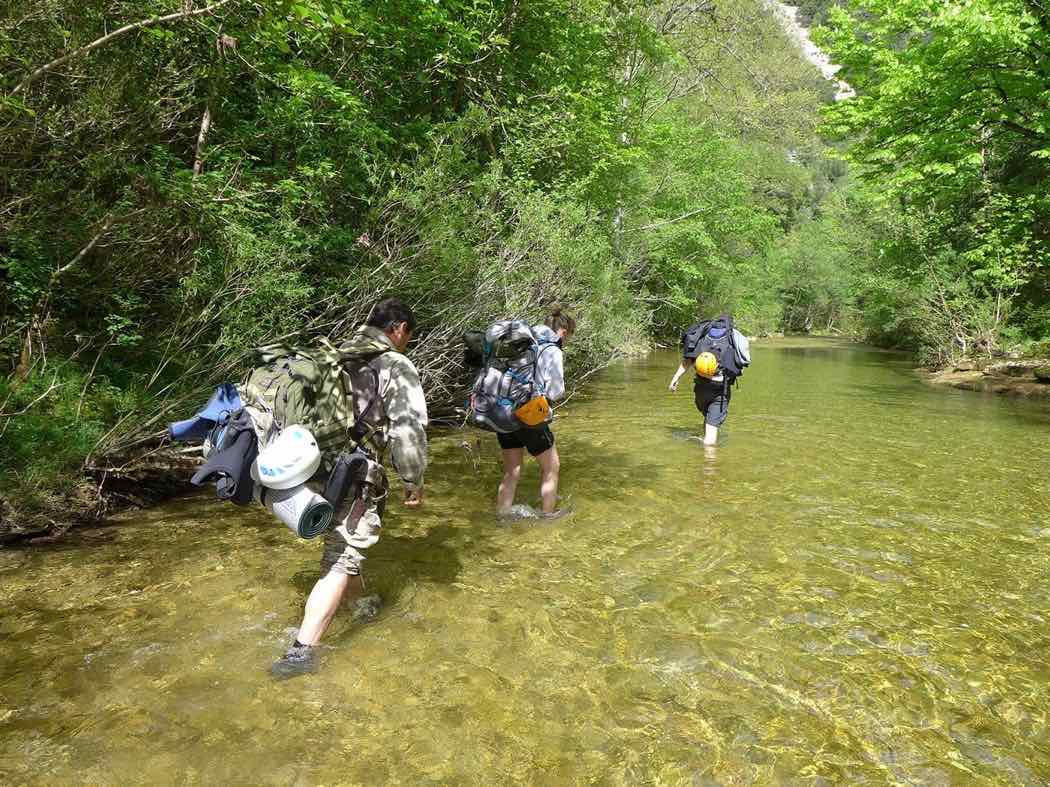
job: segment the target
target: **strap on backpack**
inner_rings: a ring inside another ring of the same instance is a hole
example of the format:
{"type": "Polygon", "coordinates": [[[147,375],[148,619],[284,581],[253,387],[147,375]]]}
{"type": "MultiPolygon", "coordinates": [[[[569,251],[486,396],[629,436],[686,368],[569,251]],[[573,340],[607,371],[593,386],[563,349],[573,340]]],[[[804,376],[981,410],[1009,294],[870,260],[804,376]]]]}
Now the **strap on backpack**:
{"type": "Polygon", "coordinates": [[[728,331],[729,342],[734,352],[734,360],[738,353],[734,335],[735,331],[735,327],[731,315],[725,315],[724,318],[728,331]]]}
{"type": "MultiPolygon", "coordinates": [[[[366,407],[359,417],[355,415],[355,421],[353,426],[350,430],[350,438],[356,448],[371,439],[378,430],[379,426],[369,424],[368,418],[376,404],[379,397],[379,377],[378,373],[371,364],[375,358],[362,365],[372,374],[375,384],[376,397],[369,401],[366,407]]],[[[351,390],[351,409],[354,404],[353,399],[355,392],[351,390]]]]}

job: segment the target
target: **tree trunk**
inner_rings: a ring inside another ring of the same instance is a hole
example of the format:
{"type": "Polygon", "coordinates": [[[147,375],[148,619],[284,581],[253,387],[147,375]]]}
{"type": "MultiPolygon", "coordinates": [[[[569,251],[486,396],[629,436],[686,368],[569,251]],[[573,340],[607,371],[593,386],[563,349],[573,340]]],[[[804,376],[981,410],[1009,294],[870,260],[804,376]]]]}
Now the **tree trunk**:
{"type": "Polygon", "coordinates": [[[201,123],[195,151],[195,159],[193,169],[193,174],[195,178],[200,175],[203,169],[203,155],[207,137],[212,121],[212,115],[210,103],[205,108],[201,123]]]}

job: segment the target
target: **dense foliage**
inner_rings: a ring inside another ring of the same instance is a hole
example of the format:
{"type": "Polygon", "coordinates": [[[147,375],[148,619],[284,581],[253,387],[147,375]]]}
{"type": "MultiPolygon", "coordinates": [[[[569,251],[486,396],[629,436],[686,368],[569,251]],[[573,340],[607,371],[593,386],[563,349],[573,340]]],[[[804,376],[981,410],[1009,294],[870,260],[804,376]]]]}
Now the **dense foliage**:
{"type": "Polygon", "coordinates": [[[424,328],[414,351],[437,411],[457,399],[458,331],[501,314],[537,316],[556,299],[581,317],[574,359],[588,368],[674,332],[702,310],[732,308],[751,331],[776,330],[781,317],[777,262],[770,254],[780,237],[816,211],[830,172],[816,139],[817,109],[828,89],[787,40],[759,0],[702,3],[584,0],[400,0],[376,5],[353,0],[218,0],[178,3],[167,0],[38,0],[0,5],[0,168],[0,349],[9,373],[0,387],[0,474],[20,517],[27,516],[85,466],[111,472],[214,383],[243,373],[252,346],[275,336],[345,335],[379,294],[399,293],[417,308],[424,328]]]}
{"type": "Polygon", "coordinates": [[[800,16],[828,24],[817,35],[859,95],[829,106],[834,87],[805,62],[762,0],[703,2],[631,0],[397,0],[379,5],[352,0],[38,1],[0,3],[0,355],[7,366],[0,387],[0,520],[24,519],[53,510],[85,468],[106,479],[154,446],[162,423],[185,412],[211,384],[243,374],[253,346],[275,337],[344,336],[381,294],[399,293],[417,308],[423,327],[414,350],[436,412],[449,412],[461,393],[458,334],[498,315],[538,316],[558,300],[581,318],[573,357],[582,370],[674,335],[698,314],[731,309],[748,332],[836,331],[915,350],[933,365],[1050,339],[1050,15],[1041,0],[799,0],[800,16]]]}
{"type": "Polygon", "coordinates": [[[881,215],[857,294],[872,333],[918,347],[929,361],[942,365],[961,355],[993,352],[1025,341],[1050,338],[1050,41],[1050,9],[1040,0],[956,0],[934,3],[905,0],[853,0],[844,8],[831,9],[829,27],[820,37],[860,96],[828,110],[828,130],[851,141],[850,154],[859,174],[875,188],[866,193],[864,215],[881,215]]]}
{"type": "Polygon", "coordinates": [[[761,0],[709,3],[585,0],[401,0],[377,5],[351,0],[38,1],[0,4],[0,354],[8,366],[0,388],[0,476],[9,492],[0,519],[49,510],[85,467],[103,477],[152,447],[163,422],[184,412],[211,384],[243,374],[253,346],[274,337],[345,336],[379,295],[398,292],[416,307],[424,327],[414,351],[436,410],[448,412],[460,394],[458,333],[498,315],[536,316],[557,299],[581,318],[574,356],[581,369],[673,336],[698,314],[730,309],[748,332],[836,331],[918,351],[932,364],[1034,344],[1050,338],[1050,66],[1050,15],[1041,0],[799,0],[800,16],[828,23],[817,35],[859,95],[821,110],[834,90],[801,57],[761,0]]]}

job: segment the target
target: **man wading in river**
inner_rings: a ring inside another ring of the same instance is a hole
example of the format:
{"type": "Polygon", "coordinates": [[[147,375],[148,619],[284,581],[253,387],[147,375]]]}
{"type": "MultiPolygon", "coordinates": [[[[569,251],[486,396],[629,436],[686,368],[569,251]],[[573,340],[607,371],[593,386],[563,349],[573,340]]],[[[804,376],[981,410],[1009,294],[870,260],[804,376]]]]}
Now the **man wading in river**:
{"type": "Polygon", "coordinates": [[[359,498],[348,499],[335,510],[336,526],[325,534],[320,577],[309,595],[296,640],[284,656],[270,670],[276,678],[287,678],[314,671],[316,667],[315,647],[327,629],[348,590],[353,598],[361,597],[365,588],[360,569],[367,550],[380,539],[382,515],[388,489],[386,474],[381,462],[386,448],[390,448],[392,462],[404,486],[406,506],[417,507],[423,503],[424,472],[427,464],[427,406],[417,370],[404,353],[415,329],[415,319],[411,310],[397,299],[391,298],[377,303],[367,321],[340,350],[360,356],[374,356],[367,364],[374,373],[378,383],[379,407],[354,400],[355,411],[362,413],[370,406],[380,414],[376,427],[362,445],[376,461],[370,461],[368,474],[359,498]]]}
{"type": "Polygon", "coordinates": [[[681,340],[682,360],[669,385],[669,391],[676,391],[680,379],[690,367],[695,371],[694,388],[695,405],[704,418],[705,426],[704,445],[712,446],[717,443],[718,429],[727,418],[732,386],[750,363],[749,343],[746,337],[734,328],[730,315],[722,315],[717,318],[696,323],[683,332],[681,340]]]}

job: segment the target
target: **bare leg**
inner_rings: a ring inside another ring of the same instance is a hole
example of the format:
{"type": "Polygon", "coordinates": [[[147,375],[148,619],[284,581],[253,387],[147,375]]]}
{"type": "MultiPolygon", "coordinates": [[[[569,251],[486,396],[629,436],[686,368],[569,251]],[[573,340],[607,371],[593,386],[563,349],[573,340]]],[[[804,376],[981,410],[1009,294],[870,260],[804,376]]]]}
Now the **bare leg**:
{"type": "Polygon", "coordinates": [[[541,471],[541,493],[543,513],[548,514],[553,513],[557,508],[560,461],[556,446],[552,446],[549,450],[536,457],[541,471]]]}
{"type": "Polygon", "coordinates": [[[524,448],[502,449],[502,459],[504,467],[504,475],[500,483],[497,498],[497,513],[507,513],[513,504],[517,485],[520,478],[521,470],[524,457],[524,448]]]}
{"type": "Polygon", "coordinates": [[[704,446],[712,446],[717,443],[718,431],[718,427],[707,424],[705,424],[705,434],[703,442],[704,446]]]}
{"type": "Polygon", "coordinates": [[[359,576],[352,576],[334,571],[330,571],[318,580],[307,599],[303,618],[297,638],[302,644],[313,646],[318,643],[329,626],[348,588],[351,592],[351,599],[360,596],[364,590],[363,579],[359,576]]]}

